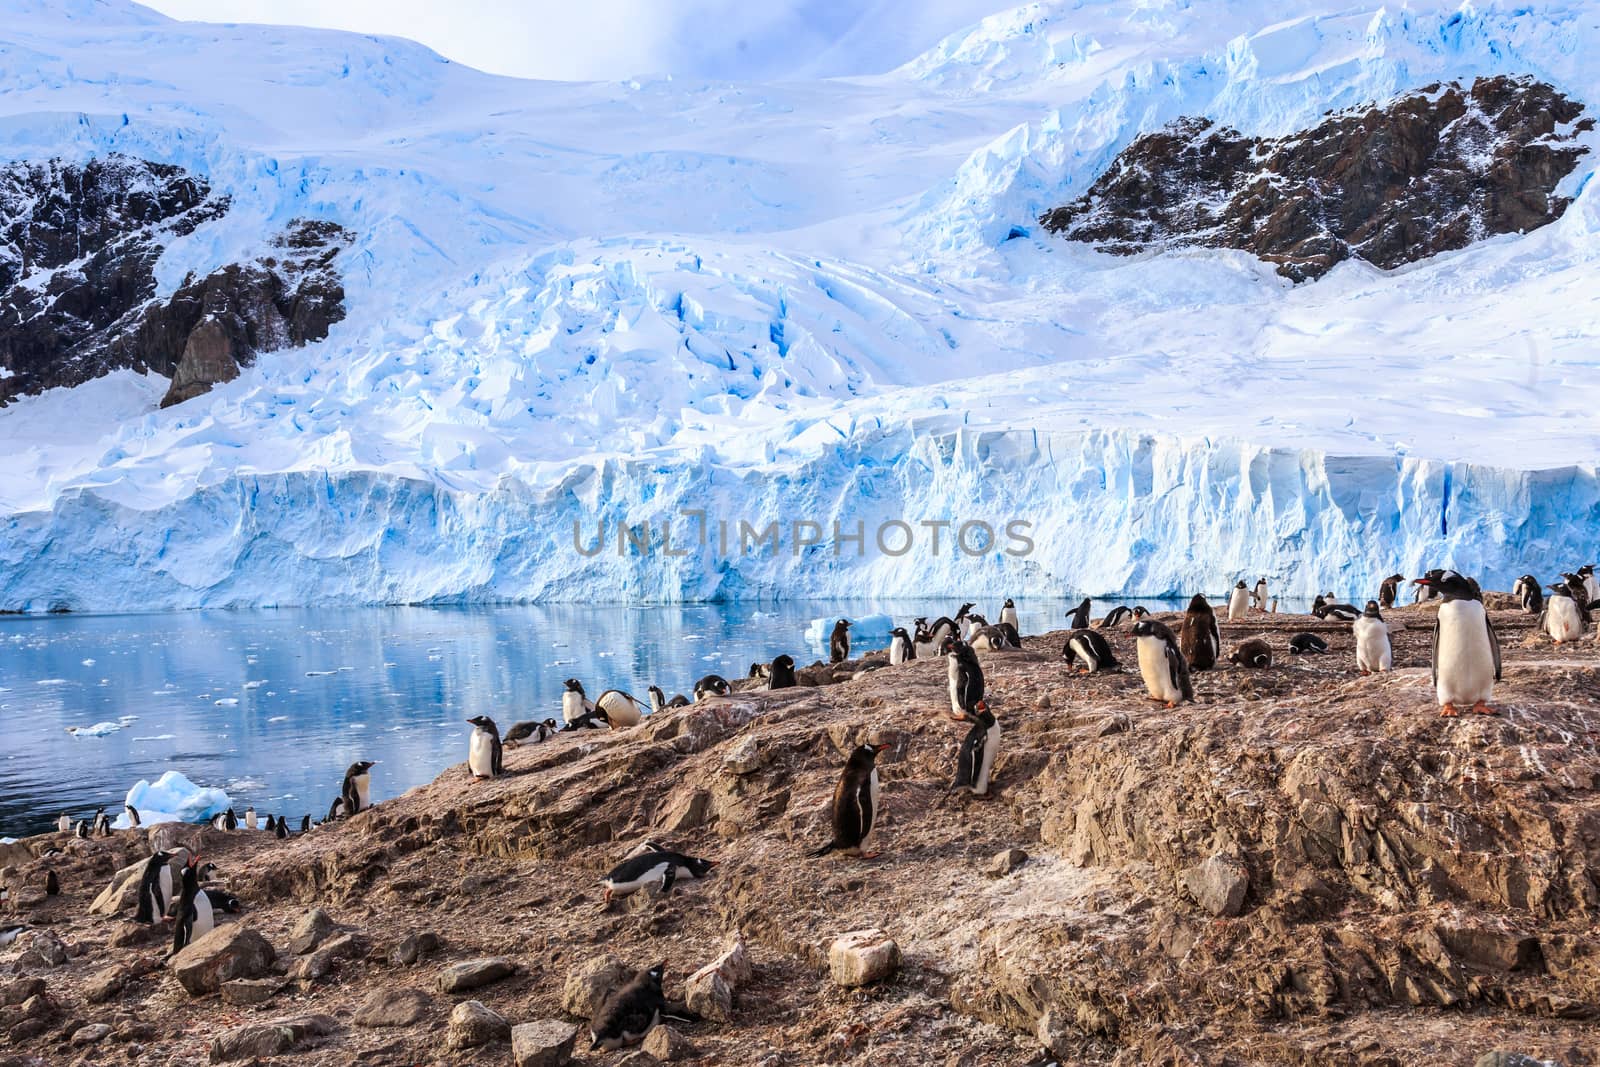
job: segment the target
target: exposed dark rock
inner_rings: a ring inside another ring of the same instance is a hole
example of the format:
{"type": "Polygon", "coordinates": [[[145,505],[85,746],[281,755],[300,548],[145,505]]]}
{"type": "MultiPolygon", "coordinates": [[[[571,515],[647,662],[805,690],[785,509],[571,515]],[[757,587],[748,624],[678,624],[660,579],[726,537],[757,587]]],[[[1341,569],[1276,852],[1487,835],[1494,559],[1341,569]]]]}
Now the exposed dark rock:
{"type": "Polygon", "coordinates": [[[296,220],[253,262],[225,267],[203,278],[189,277],[169,299],[157,300],[156,264],[168,243],[227,213],[230,204],[201,178],[174,166],[113,154],[82,163],[25,161],[0,166],[0,369],[0,402],[47,388],[75,385],[124,367],[180,378],[165,402],[178,403],[238,374],[258,354],[322,339],[343,314],[344,292],[331,260],[352,238],[346,230],[326,221],[296,220]]]}
{"type": "Polygon", "coordinates": [[[1352,255],[1388,269],[1493,236],[1536,229],[1559,218],[1571,200],[1552,194],[1585,151],[1576,138],[1593,125],[1582,106],[1541,81],[1501,76],[1479,79],[1470,87],[1436,84],[1387,102],[1330,114],[1312,129],[1279,138],[1251,138],[1202,118],[1183,118],[1130,144],[1082,198],[1043,214],[1040,221],[1048,230],[1116,254],[1134,254],[1153,246],[1234,248],[1257,254],[1293,280],[1315,279],[1352,255]]]}

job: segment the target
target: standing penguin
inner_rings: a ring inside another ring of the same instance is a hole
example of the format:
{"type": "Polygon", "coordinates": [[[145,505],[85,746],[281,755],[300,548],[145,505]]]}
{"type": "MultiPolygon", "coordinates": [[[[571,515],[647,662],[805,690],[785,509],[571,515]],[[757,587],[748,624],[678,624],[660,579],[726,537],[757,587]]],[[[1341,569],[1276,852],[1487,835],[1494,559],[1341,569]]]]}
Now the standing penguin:
{"type": "Polygon", "coordinates": [[[1246,617],[1250,595],[1244,580],[1239,580],[1230,595],[1227,612],[1227,616],[1230,622],[1241,621],[1246,617]]]}
{"type": "Polygon", "coordinates": [[[1171,630],[1162,623],[1153,619],[1141,619],[1133,628],[1141,674],[1146,684],[1150,699],[1164,703],[1171,708],[1184,701],[1193,701],[1194,695],[1188,665],[1171,630]]]}
{"type": "Polygon", "coordinates": [[[125,812],[129,821],[129,827],[135,829],[140,828],[141,824],[140,814],[137,808],[131,804],[125,804],[125,812]]]}
{"type": "Polygon", "coordinates": [[[1252,605],[1256,610],[1263,612],[1267,610],[1269,600],[1267,579],[1263,577],[1258,580],[1251,593],[1252,605]]]}
{"type": "Polygon", "coordinates": [[[1068,612],[1067,629],[1072,630],[1085,629],[1089,627],[1091,607],[1091,598],[1085,597],[1072,611],[1068,612]]]}
{"type": "Polygon", "coordinates": [[[933,635],[927,624],[925,616],[914,620],[913,652],[916,658],[927,658],[935,655],[936,647],[933,635]]]}
{"type": "Polygon", "coordinates": [[[136,921],[147,924],[158,922],[165,917],[171,899],[172,873],[170,864],[174,854],[165,850],[153,853],[143,868],[140,880],[136,921]]]}
{"type": "Polygon", "coordinates": [[[796,687],[797,683],[794,671],[795,663],[793,657],[782,653],[771,661],[767,689],[774,690],[796,687]]]}
{"type": "Polygon", "coordinates": [[[1482,714],[1495,714],[1488,704],[1495,683],[1502,675],[1500,649],[1495,631],[1472,581],[1453,570],[1435,568],[1414,582],[1444,598],[1434,628],[1432,655],[1432,675],[1442,716],[1455,717],[1463,704],[1482,714]]]}
{"type": "Polygon", "coordinates": [[[848,620],[840,618],[835,624],[830,637],[830,663],[837,663],[845,662],[849,659],[850,645],[848,630],[851,624],[848,620]]]}
{"type": "Polygon", "coordinates": [[[1214,668],[1220,655],[1221,638],[1219,625],[1213,609],[1203,595],[1195,594],[1188,605],[1180,631],[1179,646],[1191,669],[1199,671],[1210,670],[1214,668]]]}
{"type": "Polygon", "coordinates": [[[1582,565],[1575,573],[1583,580],[1586,591],[1586,599],[1591,606],[1600,603],[1600,578],[1596,577],[1594,564],[1582,565]]]}
{"type": "Polygon", "coordinates": [[[1019,620],[1018,613],[1011,598],[1007,598],[1004,602],[999,617],[999,623],[1008,624],[1014,628],[1019,628],[1019,620]]]}
{"type": "Polygon", "coordinates": [[[491,718],[480,714],[466,721],[475,727],[469,741],[468,768],[474,778],[493,778],[503,772],[503,747],[497,726],[491,718]]]}
{"type": "Polygon", "coordinates": [[[78,819],[74,825],[73,831],[75,836],[80,839],[88,839],[90,836],[89,824],[86,820],[78,819]]]}
{"type": "MultiPolygon", "coordinates": [[[[595,701],[596,711],[603,716],[613,730],[629,728],[638,725],[642,720],[644,712],[643,705],[628,693],[614,689],[603,692],[595,701]]],[[[700,692],[697,684],[696,698],[700,698],[700,692]]]]}
{"type": "Polygon", "coordinates": [[[1392,574],[1381,581],[1379,593],[1379,603],[1382,608],[1392,608],[1397,601],[1400,586],[1405,580],[1402,574],[1392,574]]]}
{"type": "Polygon", "coordinates": [[[63,812],[60,815],[57,821],[57,831],[63,833],[71,833],[73,826],[73,821],[69,815],[63,812]]]}
{"type": "Polygon", "coordinates": [[[108,837],[112,834],[111,821],[103,807],[98,809],[93,822],[93,836],[108,837]]]}
{"type": "Polygon", "coordinates": [[[344,817],[350,817],[369,807],[370,783],[370,769],[376,765],[376,761],[358,761],[348,768],[343,780],[341,789],[342,813],[344,817]]]}
{"type": "Polygon", "coordinates": [[[897,666],[915,659],[915,651],[908,633],[903,627],[897,627],[891,631],[891,639],[888,651],[890,666],[897,666]]]}
{"type": "Polygon", "coordinates": [[[1363,675],[1369,675],[1376,670],[1394,670],[1395,661],[1394,648],[1389,642],[1389,624],[1385,622],[1376,600],[1368,600],[1361,617],[1350,626],[1350,632],[1355,633],[1355,664],[1363,675]]]}
{"type": "Polygon", "coordinates": [[[183,868],[174,929],[173,954],[177,953],[212,930],[214,926],[214,915],[209,896],[201,891],[195,856],[183,868]]]}
{"type": "Polygon", "coordinates": [[[1544,602],[1543,591],[1537,578],[1532,575],[1525,575],[1516,580],[1513,589],[1513,595],[1519,598],[1524,614],[1535,615],[1541,615],[1544,610],[1544,602]]]}
{"type": "Polygon", "coordinates": [[[312,826],[310,814],[304,814],[301,821],[300,828],[300,833],[305,833],[310,831],[312,826]]]}
{"type": "Polygon", "coordinates": [[[45,891],[47,896],[55,896],[60,894],[60,886],[58,876],[54,870],[47,870],[45,882],[45,891]]]}
{"type": "MultiPolygon", "coordinates": [[[[244,823],[246,828],[253,831],[258,829],[258,817],[253,805],[249,805],[244,814],[244,823]]],[[[272,828],[269,825],[268,829],[272,828]]]]}
{"type": "Polygon", "coordinates": [[[833,838],[828,844],[809,854],[814,858],[836,851],[864,858],[875,858],[879,853],[863,851],[874,827],[879,805],[879,777],[875,762],[879,753],[889,748],[888,744],[860,744],[851,752],[835,792],[832,808],[833,838]]]}
{"type": "Polygon", "coordinates": [[[275,832],[277,827],[277,821],[274,815],[268,813],[264,826],[264,832],[271,834],[275,832]]]}
{"type": "Polygon", "coordinates": [[[575,678],[565,679],[562,700],[562,709],[563,719],[569,729],[594,711],[594,705],[588,701],[582,684],[575,678]]]}
{"type": "Polygon", "coordinates": [[[1550,587],[1551,593],[1540,619],[1540,626],[1553,640],[1556,645],[1577,640],[1583,635],[1585,628],[1583,614],[1568,585],[1555,584],[1550,587]]]}
{"type": "Polygon", "coordinates": [[[944,646],[947,662],[948,689],[954,718],[966,719],[982,705],[985,688],[985,680],[981,666],[971,646],[951,636],[945,640],[944,646]]]}
{"type": "Polygon", "coordinates": [[[974,796],[987,796],[991,775],[998,750],[1000,731],[995,715],[980,703],[976,711],[968,714],[973,724],[959,750],[956,776],[951,789],[968,788],[974,796]]]}
{"type": "Polygon", "coordinates": [[[1062,653],[1063,658],[1078,664],[1080,673],[1091,674],[1099,671],[1117,669],[1120,665],[1109,643],[1099,631],[1087,628],[1072,631],[1065,642],[1062,653]]]}
{"type": "Polygon", "coordinates": [[[287,817],[280,815],[276,820],[274,828],[274,835],[277,840],[286,840],[290,835],[287,826],[287,817]]]}

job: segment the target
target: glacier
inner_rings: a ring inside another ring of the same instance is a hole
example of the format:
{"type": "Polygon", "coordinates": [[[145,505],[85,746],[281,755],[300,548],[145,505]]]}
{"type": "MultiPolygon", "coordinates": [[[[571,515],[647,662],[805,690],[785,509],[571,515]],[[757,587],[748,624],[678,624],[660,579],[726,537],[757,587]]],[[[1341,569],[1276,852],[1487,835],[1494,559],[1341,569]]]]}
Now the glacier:
{"type": "Polygon", "coordinates": [[[232,197],[234,211],[169,244],[156,270],[164,291],[226,262],[293,217],[330,218],[359,235],[340,259],[350,312],[324,342],[271,355],[204,397],[158,412],[165,381],[127,371],[0,408],[0,609],[93,611],[267,605],[941,595],[1178,595],[1263,573],[1288,595],[1373,589],[1381,576],[1448,564],[1502,588],[1523,571],[1568,568],[1600,554],[1599,221],[1592,150],[1560,191],[1576,198],[1559,222],[1390,271],[1345,262],[1319,282],[1294,287],[1242,253],[1190,250],[1114,259],[1040,234],[1038,211],[1079,194],[1131,139],[1180,115],[1204,115],[1257,135],[1296,130],[1330,109],[1479,73],[1532,74],[1600,107],[1599,23],[1584,5],[1382,5],[1039,2],[994,14],[894,71],[766,85],[645,76],[619,83],[541,83],[479,74],[408,42],[312,30],[175,23],[129,2],[16,3],[0,33],[0,158],[82,157],[116,151],[186,166],[232,197]],[[760,529],[803,522],[846,531],[942,520],[1028,524],[1030,552],[889,552],[828,544],[731,553],[689,538],[677,551],[582,551],[600,529],[683,528],[692,514],[760,529]]]}

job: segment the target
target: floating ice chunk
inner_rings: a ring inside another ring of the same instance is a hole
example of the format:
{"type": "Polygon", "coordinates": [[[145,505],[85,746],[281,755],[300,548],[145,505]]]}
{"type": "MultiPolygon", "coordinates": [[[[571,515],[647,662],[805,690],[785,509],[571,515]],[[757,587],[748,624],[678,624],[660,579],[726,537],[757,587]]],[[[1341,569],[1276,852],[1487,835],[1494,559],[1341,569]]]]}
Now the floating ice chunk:
{"type": "Polygon", "coordinates": [[[239,698],[220,698],[214,701],[214,706],[225,707],[237,706],[240,703],[239,698]]]}
{"type": "Polygon", "coordinates": [[[249,690],[255,690],[266,684],[266,679],[261,680],[253,680],[245,682],[242,689],[249,690]]]}
{"type": "Polygon", "coordinates": [[[58,686],[68,684],[67,679],[57,678],[46,679],[38,680],[36,684],[43,686],[58,686]]]}
{"type": "Polygon", "coordinates": [[[89,726],[76,726],[67,728],[66,732],[75,737],[97,737],[106,735],[123,728],[125,724],[118,722],[103,721],[89,726]]]}
{"type": "MultiPolygon", "coordinates": [[[[181,822],[202,823],[231,805],[231,798],[221,789],[199,787],[179,771],[168,770],[155,783],[142,779],[127,792],[125,803],[139,810],[142,823],[181,822]]],[[[118,828],[127,828],[127,815],[125,810],[112,825],[118,828]]]]}
{"type": "Polygon", "coordinates": [[[91,667],[96,664],[96,660],[93,658],[87,658],[81,661],[81,665],[87,667],[91,667]]]}

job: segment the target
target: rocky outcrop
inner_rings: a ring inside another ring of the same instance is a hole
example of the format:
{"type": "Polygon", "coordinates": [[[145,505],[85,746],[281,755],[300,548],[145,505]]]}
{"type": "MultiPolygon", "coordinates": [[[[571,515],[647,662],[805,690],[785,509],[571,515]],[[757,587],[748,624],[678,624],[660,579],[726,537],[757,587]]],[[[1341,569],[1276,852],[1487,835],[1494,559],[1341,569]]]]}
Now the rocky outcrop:
{"type": "Polygon", "coordinates": [[[75,385],[123,367],[175,378],[165,403],[181,402],[233,377],[257,355],[322,339],[344,315],[344,291],[332,260],[353,238],[347,230],[326,221],[295,220],[255,259],[187,279],[168,299],[157,298],[156,264],[169,243],[226,214],[230,203],[202,178],[170,165],[114,154],[79,163],[57,160],[0,165],[0,402],[51,387],[75,385]]]}
{"type": "Polygon", "coordinates": [[[1330,114],[1314,128],[1279,138],[1253,138],[1200,117],[1182,119],[1129,145],[1082,198],[1041,215],[1045,229],[1113,254],[1134,254],[1152,247],[1202,246],[1245,250],[1277,265],[1278,272],[1294,280],[1315,279],[1351,256],[1388,269],[1496,235],[1532,230],[1560,218],[1570,200],[1553,192],[1586,150],[1576,139],[1593,125],[1582,105],[1541,81],[1499,76],[1462,84],[1435,84],[1387,102],[1330,114]]]}

